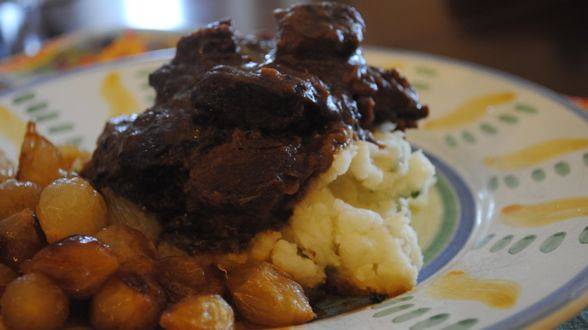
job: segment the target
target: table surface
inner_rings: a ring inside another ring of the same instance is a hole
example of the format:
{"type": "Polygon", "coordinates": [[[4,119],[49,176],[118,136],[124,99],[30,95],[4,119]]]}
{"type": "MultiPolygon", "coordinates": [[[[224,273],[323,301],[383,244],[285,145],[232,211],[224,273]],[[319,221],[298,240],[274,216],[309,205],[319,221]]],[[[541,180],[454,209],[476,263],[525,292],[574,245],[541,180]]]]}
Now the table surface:
{"type": "Polygon", "coordinates": [[[444,1],[412,0],[408,1],[356,1],[357,6],[364,14],[368,27],[368,42],[373,44],[411,49],[470,61],[507,71],[539,83],[562,93],[588,96],[588,1],[544,0],[460,0],[444,1]]]}
{"type": "MultiPolygon", "coordinates": [[[[500,69],[539,83],[559,92],[571,95],[588,96],[588,4],[587,0],[413,0],[409,1],[379,0],[348,0],[362,12],[368,27],[367,44],[408,49],[452,57],[500,69]]],[[[40,4],[33,28],[43,38],[50,38],[82,29],[109,29],[122,27],[190,30],[216,19],[232,17],[237,28],[247,33],[273,29],[272,9],[302,1],[292,0],[167,0],[163,1],[119,0],[37,0],[40,4]]]]}
{"type": "MultiPolygon", "coordinates": [[[[509,72],[569,95],[588,96],[588,0],[421,0],[402,1],[384,0],[352,0],[347,2],[354,4],[362,13],[367,23],[367,44],[408,49],[447,56],[477,63],[509,72]]],[[[175,0],[157,1],[119,0],[55,0],[45,2],[41,7],[41,30],[43,37],[51,37],[80,29],[105,28],[125,26],[147,28],[169,28],[192,29],[213,20],[232,16],[238,29],[249,33],[273,28],[272,9],[301,1],[237,0],[175,0]],[[164,14],[179,16],[175,21],[164,14]],[[141,13],[137,15],[137,8],[141,8],[141,13]]]]}

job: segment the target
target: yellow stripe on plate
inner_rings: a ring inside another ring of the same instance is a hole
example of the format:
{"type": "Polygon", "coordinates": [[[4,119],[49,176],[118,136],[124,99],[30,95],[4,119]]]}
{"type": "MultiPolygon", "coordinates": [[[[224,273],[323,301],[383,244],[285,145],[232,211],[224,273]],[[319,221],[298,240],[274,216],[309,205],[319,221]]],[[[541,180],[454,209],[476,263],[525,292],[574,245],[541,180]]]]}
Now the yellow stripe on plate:
{"type": "Polygon", "coordinates": [[[25,132],[25,122],[15,115],[7,108],[0,105],[0,135],[2,135],[9,139],[14,145],[19,146],[22,142],[25,132]]]}
{"type": "Polygon", "coordinates": [[[108,74],[104,79],[101,86],[101,93],[103,97],[108,104],[110,109],[110,116],[115,117],[115,116],[132,114],[139,111],[139,105],[133,94],[123,83],[120,74],[116,70],[108,74]]]}
{"type": "Polygon", "coordinates": [[[449,129],[463,126],[464,125],[478,120],[485,116],[491,107],[501,105],[511,102],[516,99],[516,94],[513,92],[502,92],[483,95],[471,99],[462,104],[447,115],[443,117],[425,122],[423,128],[428,130],[449,129]]]}
{"type": "Polygon", "coordinates": [[[538,227],[582,216],[588,216],[588,197],[577,197],[573,198],[559,199],[536,204],[525,205],[515,204],[504,207],[501,211],[502,217],[502,222],[513,227],[538,227]]]}
{"type": "Polygon", "coordinates": [[[493,156],[485,158],[484,163],[489,167],[500,170],[515,170],[534,165],[563,154],[572,152],[586,148],[588,148],[588,139],[578,138],[570,138],[566,139],[557,139],[541,142],[508,154],[497,156],[493,156]]]}
{"type": "Polygon", "coordinates": [[[448,272],[436,279],[428,289],[427,293],[434,298],[441,299],[478,301],[490,307],[503,309],[512,307],[516,304],[521,290],[520,285],[515,282],[503,280],[474,278],[462,270],[453,270],[448,272]]]}

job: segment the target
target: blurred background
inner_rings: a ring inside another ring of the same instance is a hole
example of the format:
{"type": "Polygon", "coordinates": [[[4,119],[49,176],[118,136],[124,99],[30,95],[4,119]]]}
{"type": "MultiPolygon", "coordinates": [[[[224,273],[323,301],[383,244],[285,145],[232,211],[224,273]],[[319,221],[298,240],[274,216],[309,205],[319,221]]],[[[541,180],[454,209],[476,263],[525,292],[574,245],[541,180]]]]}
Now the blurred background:
{"type": "MultiPolygon", "coordinates": [[[[345,2],[354,4],[364,16],[368,27],[367,44],[420,51],[462,59],[507,71],[570,95],[588,96],[588,0],[365,0],[345,2]]],[[[4,59],[0,68],[0,80],[6,81],[16,75],[37,74],[94,62],[143,51],[173,46],[178,33],[185,32],[219,18],[231,17],[239,30],[248,33],[273,30],[272,9],[304,1],[235,0],[0,0],[0,58],[4,59]],[[6,58],[19,52],[27,55],[11,59],[8,64],[6,58]],[[59,40],[51,43],[40,53],[47,40],[59,40]],[[100,53],[100,48],[109,50],[107,54],[100,53]],[[52,50],[52,58],[46,59],[52,50]]]]}

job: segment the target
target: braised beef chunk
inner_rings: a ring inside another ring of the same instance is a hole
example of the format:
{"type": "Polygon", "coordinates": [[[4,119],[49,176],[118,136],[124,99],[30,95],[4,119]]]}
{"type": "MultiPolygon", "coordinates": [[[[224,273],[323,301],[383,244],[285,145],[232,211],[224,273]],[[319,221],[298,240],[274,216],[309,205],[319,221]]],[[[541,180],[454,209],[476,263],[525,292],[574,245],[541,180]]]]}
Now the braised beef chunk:
{"type": "Polygon", "coordinates": [[[394,70],[384,70],[366,65],[360,48],[365,26],[360,14],[352,7],[340,4],[299,5],[277,11],[278,30],[276,40],[236,35],[229,20],[214,23],[181,39],[174,59],[150,75],[150,83],[157,92],[155,105],[139,115],[111,119],[98,140],[96,150],[82,174],[100,189],[107,188],[156,213],[163,225],[165,236],[191,252],[207,250],[237,251],[245,246],[256,233],[283,225],[314,177],[328,169],[337,149],[354,139],[370,139],[369,129],[384,121],[393,121],[400,129],[415,127],[418,120],[427,116],[428,108],[420,104],[415,93],[406,80],[394,70]]]}
{"type": "Polygon", "coordinates": [[[303,58],[318,58],[341,57],[345,59],[351,55],[360,45],[363,39],[365,24],[359,12],[352,7],[335,3],[324,3],[320,5],[306,5],[293,7],[283,10],[277,10],[274,14],[278,22],[279,28],[277,50],[278,56],[289,54],[303,58]]]}

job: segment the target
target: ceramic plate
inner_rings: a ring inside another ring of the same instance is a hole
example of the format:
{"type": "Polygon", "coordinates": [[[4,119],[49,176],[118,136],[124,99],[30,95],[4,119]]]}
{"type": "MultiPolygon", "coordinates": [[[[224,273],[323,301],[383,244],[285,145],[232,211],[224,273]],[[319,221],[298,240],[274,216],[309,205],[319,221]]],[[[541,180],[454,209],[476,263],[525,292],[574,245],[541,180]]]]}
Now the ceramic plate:
{"type": "MultiPolygon", "coordinates": [[[[407,76],[431,109],[431,116],[421,124],[421,129],[408,132],[408,138],[413,145],[426,151],[437,166],[439,177],[427,208],[415,211],[414,225],[418,231],[426,262],[420,274],[418,286],[410,293],[371,306],[367,299],[341,299],[329,301],[318,306],[324,318],[304,326],[310,328],[360,328],[461,329],[480,328],[503,329],[533,325],[538,327],[553,326],[579,312],[588,302],[588,114],[576,108],[555,93],[503,73],[428,55],[370,48],[365,54],[371,64],[384,67],[396,67],[407,76]]],[[[0,96],[0,145],[13,159],[17,155],[26,120],[37,120],[40,131],[57,143],[77,144],[90,151],[105,121],[112,116],[140,111],[153,101],[154,93],[147,83],[148,74],[172,56],[172,52],[164,51],[73,72],[66,75],[38,81],[0,96]]]]}

